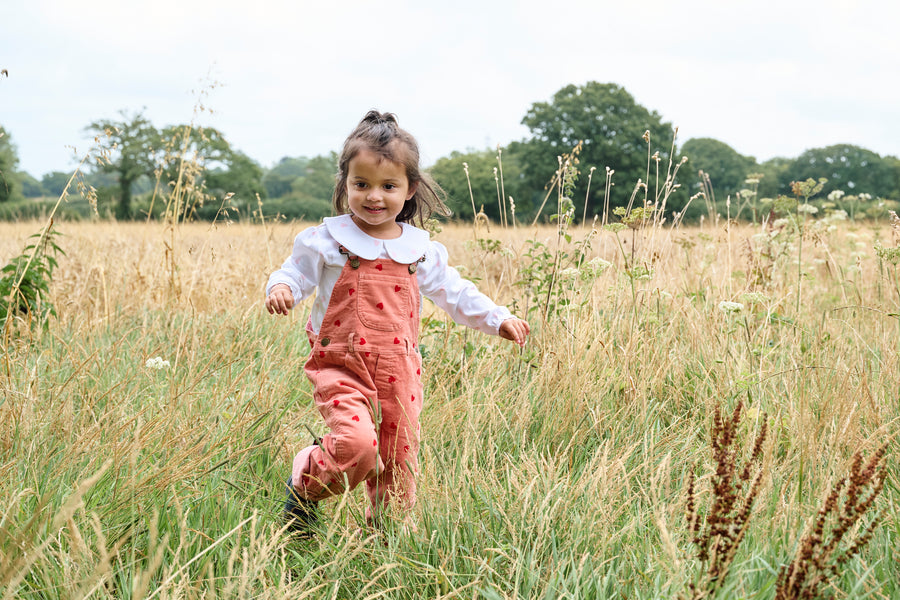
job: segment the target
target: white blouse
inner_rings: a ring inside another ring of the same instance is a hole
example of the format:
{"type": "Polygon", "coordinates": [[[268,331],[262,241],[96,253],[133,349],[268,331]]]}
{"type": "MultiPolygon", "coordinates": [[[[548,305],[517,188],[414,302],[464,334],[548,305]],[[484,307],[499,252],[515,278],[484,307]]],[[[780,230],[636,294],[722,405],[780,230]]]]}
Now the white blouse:
{"type": "Polygon", "coordinates": [[[269,278],[266,289],[267,295],[276,284],[285,284],[289,286],[296,304],[317,290],[310,317],[313,330],[318,334],[333,290],[348,257],[340,253],[339,247],[343,246],[352,254],[367,260],[390,259],[403,264],[413,263],[424,255],[426,259],[418,264],[416,274],[420,293],[447,312],[455,322],[486,333],[497,335],[501,322],[513,316],[506,307],[499,306],[478,290],[472,282],[462,278],[456,269],[448,265],[448,250],[441,244],[431,240],[428,232],[402,222],[402,235],[394,239],[378,239],[365,234],[354,222],[349,214],[325,219],[321,225],[309,228],[296,235],[291,256],[269,278]]]}

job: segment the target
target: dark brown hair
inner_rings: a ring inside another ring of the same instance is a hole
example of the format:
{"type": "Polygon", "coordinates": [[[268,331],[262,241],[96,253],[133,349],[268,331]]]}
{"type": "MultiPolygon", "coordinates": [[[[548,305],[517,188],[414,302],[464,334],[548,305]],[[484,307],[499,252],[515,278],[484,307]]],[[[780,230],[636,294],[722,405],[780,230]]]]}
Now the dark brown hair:
{"type": "Polygon", "coordinates": [[[444,192],[431,177],[420,169],[418,144],[413,136],[399,126],[397,118],[393,113],[381,113],[375,110],[370,110],[344,142],[338,164],[339,168],[336,185],[333,196],[333,207],[337,214],[349,213],[347,185],[350,161],[362,150],[368,150],[404,167],[410,188],[414,186],[416,190],[411,198],[407,200],[395,220],[399,222],[412,223],[422,226],[434,214],[448,216],[452,213],[443,201],[444,192]]]}

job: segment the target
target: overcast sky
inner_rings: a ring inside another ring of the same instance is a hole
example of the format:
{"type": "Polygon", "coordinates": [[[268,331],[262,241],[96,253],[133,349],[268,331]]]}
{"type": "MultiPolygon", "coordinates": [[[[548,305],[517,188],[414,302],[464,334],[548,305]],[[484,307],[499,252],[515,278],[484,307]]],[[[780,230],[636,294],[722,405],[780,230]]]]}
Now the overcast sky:
{"type": "Polygon", "coordinates": [[[268,168],[283,156],[312,156],[336,150],[368,108],[397,112],[401,124],[418,138],[426,165],[455,150],[484,149],[528,136],[520,121],[533,102],[548,101],[562,86],[593,81],[621,84],[638,102],[679,128],[678,141],[710,136],[762,161],[776,156],[795,157],[807,149],[839,143],[856,144],[884,155],[900,156],[900,4],[892,0],[747,1],[645,0],[546,2],[355,0],[154,0],[3,0],[0,30],[0,67],[9,73],[0,79],[0,119],[18,150],[21,169],[35,175],[74,168],[73,147],[81,154],[91,146],[84,129],[91,121],[142,111],[157,127],[190,122],[201,90],[212,113],[201,113],[197,122],[222,130],[231,144],[268,168]]]}

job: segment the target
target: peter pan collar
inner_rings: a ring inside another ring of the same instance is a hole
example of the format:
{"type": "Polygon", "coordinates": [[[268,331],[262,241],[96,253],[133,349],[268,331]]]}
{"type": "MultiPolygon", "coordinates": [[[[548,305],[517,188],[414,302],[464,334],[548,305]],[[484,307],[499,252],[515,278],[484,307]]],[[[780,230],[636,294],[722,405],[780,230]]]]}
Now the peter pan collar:
{"type": "Polygon", "coordinates": [[[430,240],[430,236],[428,232],[405,223],[400,223],[403,232],[398,238],[385,240],[374,238],[363,232],[353,221],[350,214],[333,217],[327,217],[323,221],[330,235],[341,245],[353,254],[367,260],[374,260],[380,257],[382,247],[391,259],[402,264],[410,264],[420,259],[425,251],[430,240]]]}

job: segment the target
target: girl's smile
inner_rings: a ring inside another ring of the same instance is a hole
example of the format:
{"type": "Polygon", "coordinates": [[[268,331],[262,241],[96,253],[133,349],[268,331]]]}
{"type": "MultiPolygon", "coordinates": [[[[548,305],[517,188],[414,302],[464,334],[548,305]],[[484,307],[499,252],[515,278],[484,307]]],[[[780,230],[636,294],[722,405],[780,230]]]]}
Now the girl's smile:
{"type": "Polygon", "coordinates": [[[415,187],[410,187],[404,166],[389,160],[367,149],[362,149],[349,162],[347,183],[348,205],[354,221],[361,230],[373,237],[383,239],[391,239],[401,236],[402,230],[395,220],[406,203],[415,193],[415,187]]]}

